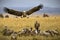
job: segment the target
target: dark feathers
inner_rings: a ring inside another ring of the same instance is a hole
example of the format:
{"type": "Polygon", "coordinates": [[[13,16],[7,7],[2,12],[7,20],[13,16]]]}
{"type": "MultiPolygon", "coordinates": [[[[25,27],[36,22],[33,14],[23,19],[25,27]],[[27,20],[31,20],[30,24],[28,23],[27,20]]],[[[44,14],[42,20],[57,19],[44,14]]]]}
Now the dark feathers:
{"type": "Polygon", "coordinates": [[[29,15],[43,8],[43,5],[39,5],[27,11],[27,15],[29,15]]]}
{"type": "Polygon", "coordinates": [[[21,15],[25,16],[26,18],[26,15],[30,15],[31,14],[43,8],[43,5],[39,5],[25,12],[17,11],[16,11],[12,9],[6,8],[5,6],[4,11],[10,14],[18,16],[23,16],[21,15]],[[25,15],[24,15],[24,14],[25,14],[25,15]]]}
{"type": "Polygon", "coordinates": [[[11,9],[5,8],[4,7],[4,11],[10,14],[12,14],[18,16],[22,16],[22,14],[23,12],[16,11],[11,9]]]}

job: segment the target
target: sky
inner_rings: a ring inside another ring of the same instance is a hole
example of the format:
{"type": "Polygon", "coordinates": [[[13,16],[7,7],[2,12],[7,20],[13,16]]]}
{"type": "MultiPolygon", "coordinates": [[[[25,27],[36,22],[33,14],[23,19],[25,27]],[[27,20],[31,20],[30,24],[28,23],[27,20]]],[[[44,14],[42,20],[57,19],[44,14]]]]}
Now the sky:
{"type": "Polygon", "coordinates": [[[46,7],[50,7],[55,8],[60,8],[60,0],[0,0],[0,7],[32,7],[36,6],[40,4],[43,4],[45,8],[46,7]]]}
{"type": "MultiPolygon", "coordinates": [[[[18,10],[19,9],[20,11],[22,8],[28,8],[29,9],[29,6],[31,8],[35,7],[36,6],[41,4],[43,4],[43,9],[42,12],[57,12],[60,13],[60,0],[0,0],[0,13],[2,13],[3,12],[3,9],[4,7],[8,7],[8,8],[14,8],[18,10]],[[45,7],[47,7],[45,8],[45,7]],[[18,8],[18,9],[17,8],[18,8]]],[[[23,10],[24,10],[24,9],[23,10]]]]}

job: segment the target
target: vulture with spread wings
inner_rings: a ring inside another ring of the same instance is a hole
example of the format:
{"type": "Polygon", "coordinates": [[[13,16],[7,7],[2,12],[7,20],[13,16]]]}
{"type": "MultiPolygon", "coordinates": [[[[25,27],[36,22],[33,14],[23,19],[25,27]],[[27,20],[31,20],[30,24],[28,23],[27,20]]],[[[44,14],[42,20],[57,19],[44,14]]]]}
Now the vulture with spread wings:
{"type": "Polygon", "coordinates": [[[27,11],[18,11],[11,9],[5,7],[4,10],[6,12],[13,15],[26,17],[28,15],[30,15],[35,12],[43,8],[43,5],[39,5],[27,11]]]}

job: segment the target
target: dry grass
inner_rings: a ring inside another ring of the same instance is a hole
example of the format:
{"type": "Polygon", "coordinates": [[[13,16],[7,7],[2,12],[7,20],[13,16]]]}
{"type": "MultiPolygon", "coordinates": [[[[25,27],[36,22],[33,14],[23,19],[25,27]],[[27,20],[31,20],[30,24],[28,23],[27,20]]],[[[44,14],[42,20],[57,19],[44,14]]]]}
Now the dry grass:
{"type": "MultiPolygon", "coordinates": [[[[34,23],[35,23],[35,21],[38,21],[40,23],[41,26],[40,26],[40,29],[42,32],[43,30],[54,30],[54,29],[57,29],[58,31],[60,31],[60,17],[57,16],[57,17],[48,17],[48,18],[46,17],[45,19],[44,17],[39,17],[37,18],[37,17],[30,17],[30,18],[0,18],[0,30],[4,29],[4,27],[5,25],[8,26],[8,28],[15,31],[19,31],[19,30],[22,30],[23,28],[30,28],[30,27],[33,27],[34,30],[34,23]]],[[[46,39],[46,37],[43,36],[41,37],[41,36],[36,36],[36,37],[32,36],[31,37],[29,36],[29,37],[21,37],[22,39],[21,40],[27,40],[27,38],[29,39],[38,38],[39,39],[39,38],[43,40],[45,39],[45,40],[51,39],[52,40],[51,38],[55,39],[54,38],[57,38],[57,37],[49,37],[46,39]],[[23,39],[24,38],[24,39],[23,39]]],[[[20,40],[20,38],[17,39],[20,40]]],[[[58,37],[59,39],[60,37],[58,37]]]]}

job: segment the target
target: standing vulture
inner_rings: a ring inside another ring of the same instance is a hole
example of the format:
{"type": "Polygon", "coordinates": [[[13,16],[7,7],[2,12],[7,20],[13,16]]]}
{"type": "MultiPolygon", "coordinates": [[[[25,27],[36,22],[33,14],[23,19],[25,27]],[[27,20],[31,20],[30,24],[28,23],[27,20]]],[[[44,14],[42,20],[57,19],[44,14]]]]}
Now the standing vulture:
{"type": "Polygon", "coordinates": [[[35,12],[43,8],[43,4],[42,6],[41,4],[27,11],[18,11],[11,9],[4,7],[4,11],[10,14],[18,16],[26,17],[26,15],[30,15],[35,12]]]}

